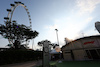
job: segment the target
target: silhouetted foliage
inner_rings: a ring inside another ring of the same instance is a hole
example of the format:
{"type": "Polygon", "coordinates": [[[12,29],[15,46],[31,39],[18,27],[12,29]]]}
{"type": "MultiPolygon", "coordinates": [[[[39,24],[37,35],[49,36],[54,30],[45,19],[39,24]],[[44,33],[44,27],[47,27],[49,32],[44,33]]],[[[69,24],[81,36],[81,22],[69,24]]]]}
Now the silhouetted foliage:
{"type": "MultiPolygon", "coordinates": [[[[56,46],[60,46],[58,44],[52,43],[53,44],[49,44],[49,47],[54,49],[56,46]]],[[[39,44],[38,45],[42,47],[43,46],[43,42],[42,44],[43,41],[37,43],[39,44]]]]}
{"type": "Polygon", "coordinates": [[[53,45],[52,43],[52,47],[55,48],[56,46],[60,46],[59,45],[54,43],[53,45]]]}
{"type": "Polygon", "coordinates": [[[42,51],[38,51],[28,50],[23,50],[19,49],[21,50],[15,50],[1,51],[0,54],[0,65],[7,64],[16,63],[19,62],[17,63],[21,62],[30,61],[41,59],[42,59],[43,55],[42,56],[42,51]]]}
{"type": "Polygon", "coordinates": [[[17,24],[16,22],[5,22],[5,25],[0,24],[0,33],[4,38],[9,39],[12,44],[12,46],[14,46],[15,48],[18,48],[18,45],[20,45],[20,43],[22,43],[31,39],[35,38],[39,34],[37,31],[32,31],[31,28],[22,24],[17,24]],[[16,44],[15,44],[16,41],[16,44]],[[17,45],[15,46],[15,45],[17,45]]]}
{"type": "MultiPolygon", "coordinates": [[[[38,42],[38,44],[39,46],[43,46],[43,43],[47,40],[45,40],[38,42]]],[[[50,43],[52,42],[48,41],[49,45],[52,45],[50,43]]]]}

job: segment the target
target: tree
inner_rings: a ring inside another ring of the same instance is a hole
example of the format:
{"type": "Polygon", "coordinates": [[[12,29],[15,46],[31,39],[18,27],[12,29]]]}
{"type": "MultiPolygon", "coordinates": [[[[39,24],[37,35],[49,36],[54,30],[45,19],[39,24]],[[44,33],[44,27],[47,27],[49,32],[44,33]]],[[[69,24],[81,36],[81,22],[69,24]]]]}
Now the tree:
{"type": "Polygon", "coordinates": [[[12,22],[5,22],[5,25],[1,24],[0,25],[0,34],[5,38],[9,40],[10,44],[12,44],[12,47],[15,47],[16,49],[21,47],[18,46],[22,45],[20,44],[31,39],[36,38],[34,37],[38,36],[39,33],[36,31],[32,31],[30,27],[29,29],[29,27],[22,24],[18,24],[15,22],[10,23],[12,22]]]}
{"type": "MultiPolygon", "coordinates": [[[[57,44],[49,42],[52,44],[49,44],[49,47],[50,51],[52,47],[54,50],[56,46],[60,46],[57,44]]],[[[43,46],[43,42],[45,41],[40,41],[42,42],[38,42],[38,45],[42,47],[43,46]]]]}
{"type": "Polygon", "coordinates": [[[60,46],[57,44],[53,43],[52,46],[54,50],[56,46],[60,46]]]}

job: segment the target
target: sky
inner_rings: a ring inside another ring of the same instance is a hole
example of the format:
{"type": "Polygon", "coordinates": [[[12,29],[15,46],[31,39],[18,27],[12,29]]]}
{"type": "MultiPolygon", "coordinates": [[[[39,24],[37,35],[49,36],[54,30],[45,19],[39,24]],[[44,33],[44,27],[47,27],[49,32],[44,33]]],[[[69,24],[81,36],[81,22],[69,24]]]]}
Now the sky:
{"type": "MultiPolygon", "coordinates": [[[[36,49],[42,48],[37,45],[37,44],[39,41],[46,40],[46,39],[50,41],[52,42],[50,43],[57,43],[57,38],[55,29],[58,29],[58,33],[59,43],[60,47],[66,44],[64,40],[66,37],[71,40],[74,40],[78,38],[89,36],[95,35],[99,35],[98,31],[95,28],[95,22],[100,21],[100,0],[18,0],[24,3],[27,6],[28,10],[30,13],[32,24],[32,30],[35,30],[40,33],[39,34],[34,40],[34,42],[31,40],[30,44],[28,45],[31,49],[32,47],[32,42],[33,44],[33,49],[36,49]]],[[[28,16],[25,10],[22,6],[18,6],[15,10],[13,15],[12,20],[16,20],[17,22],[17,23],[21,24],[30,25],[29,22],[28,16]]],[[[0,24],[4,24],[4,17],[7,17],[8,13],[6,10],[11,8],[10,4],[15,2],[13,1],[15,0],[0,0],[0,24]]],[[[9,43],[7,39],[4,39],[1,35],[0,37],[0,47],[7,47],[5,46],[9,43]]]]}

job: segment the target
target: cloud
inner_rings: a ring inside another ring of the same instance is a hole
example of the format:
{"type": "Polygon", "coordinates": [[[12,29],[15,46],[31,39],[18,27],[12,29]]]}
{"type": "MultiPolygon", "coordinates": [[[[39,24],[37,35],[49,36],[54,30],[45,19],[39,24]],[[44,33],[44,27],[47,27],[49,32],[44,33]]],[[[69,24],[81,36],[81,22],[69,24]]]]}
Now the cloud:
{"type": "MultiPolygon", "coordinates": [[[[88,33],[88,32],[81,31],[85,29],[84,28],[88,26],[89,24],[94,18],[95,17],[91,16],[91,12],[92,14],[93,12],[97,6],[100,2],[100,0],[76,0],[76,7],[73,8],[74,13],[70,13],[70,15],[69,16],[65,15],[67,16],[62,16],[59,18],[54,18],[52,19],[54,23],[54,25],[48,25],[47,24],[46,29],[51,29],[47,32],[49,33],[53,36],[48,35],[51,37],[52,42],[55,41],[56,43],[56,36],[54,31],[51,31],[56,28],[58,29],[58,33],[60,44],[61,45],[62,45],[66,42],[64,42],[64,38],[66,37],[70,39],[74,39],[73,40],[84,36],[89,34],[88,33]]],[[[90,32],[92,32],[91,30],[90,32]]]]}
{"type": "Polygon", "coordinates": [[[60,47],[65,44],[64,39],[66,37],[69,39],[74,39],[72,40],[79,38],[83,36],[82,33],[86,34],[84,32],[84,31],[80,33],[80,30],[81,32],[83,28],[84,29],[88,24],[89,23],[93,20],[93,17],[89,16],[91,17],[87,17],[80,20],[80,18],[83,18],[81,17],[78,19],[75,18],[75,15],[73,20],[71,19],[69,19],[73,17],[68,18],[67,20],[67,18],[61,19],[53,19],[54,23],[54,25],[46,25],[45,28],[48,29],[47,33],[51,35],[47,36],[47,37],[50,41],[54,43],[55,42],[57,41],[56,36],[56,32],[54,30],[56,27],[58,30],[58,35],[60,46],[60,47]]]}
{"type": "Polygon", "coordinates": [[[51,29],[49,30],[53,29],[57,29],[58,27],[59,26],[55,24],[53,25],[48,25],[44,27],[47,29],[51,29]]]}
{"type": "Polygon", "coordinates": [[[82,36],[79,32],[83,30],[81,29],[84,29],[93,19],[93,17],[89,17],[85,18],[81,20],[79,19],[81,18],[74,20],[68,20],[67,22],[67,20],[61,23],[61,22],[58,24],[56,24],[60,26],[59,29],[60,29],[59,32],[59,36],[62,41],[65,37],[66,37],[70,39],[74,39],[78,38],[82,36]]]}
{"type": "Polygon", "coordinates": [[[59,23],[61,21],[57,19],[54,20],[55,23],[59,23]]]}
{"type": "Polygon", "coordinates": [[[98,3],[99,4],[100,4],[100,0],[76,0],[77,7],[79,7],[79,13],[80,15],[88,13],[92,13],[96,7],[98,3]]]}
{"type": "Polygon", "coordinates": [[[77,23],[80,25],[78,27],[83,29],[84,28],[93,20],[93,17],[91,16],[87,18],[82,21],[80,22],[82,23],[77,23]]]}

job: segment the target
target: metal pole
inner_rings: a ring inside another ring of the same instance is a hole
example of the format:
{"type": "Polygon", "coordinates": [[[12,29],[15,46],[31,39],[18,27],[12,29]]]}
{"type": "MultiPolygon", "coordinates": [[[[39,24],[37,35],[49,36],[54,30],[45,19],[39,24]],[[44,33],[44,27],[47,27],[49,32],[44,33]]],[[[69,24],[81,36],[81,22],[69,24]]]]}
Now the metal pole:
{"type": "Polygon", "coordinates": [[[56,31],[56,32],[58,44],[59,45],[58,33],[57,32],[59,30],[55,29],[56,31]]]}
{"type": "Polygon", "coordinates": [[[33,49],[34,40],[33,38],[32,49],[33,49]]]}
{"type": "MultiPolygon", "coordinates": [[[[56,31],[57,36],[58,46],[59,44],[58,34],[57,31],[59,30],[55,29],[56,31]]],[[[60,60],[61,58],[61,52],[60,54],[60,60]]]]}

